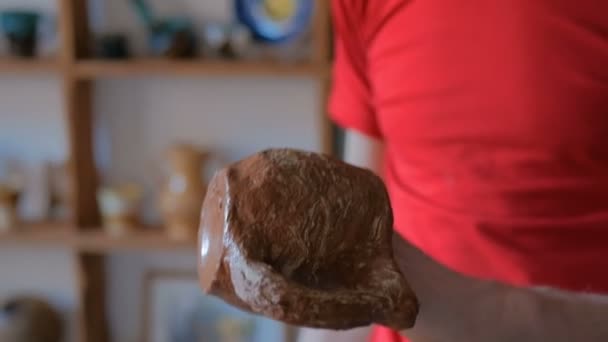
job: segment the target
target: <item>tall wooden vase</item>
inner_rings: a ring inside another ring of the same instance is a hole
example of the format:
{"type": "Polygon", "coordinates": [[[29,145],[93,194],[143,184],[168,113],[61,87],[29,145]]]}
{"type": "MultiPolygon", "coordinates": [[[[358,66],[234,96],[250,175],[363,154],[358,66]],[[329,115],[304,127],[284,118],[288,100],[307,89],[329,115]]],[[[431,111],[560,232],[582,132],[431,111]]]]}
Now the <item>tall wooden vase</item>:
{"type": "Polygon", "coordinates": [[[202,172],[204,164],[208,157],[208,153],[199,150],[195,147],[187,144],[179,144],[171,147],[167,155],[169,169],[161,190],[159,199],[161,211],[167,234],[170,238],[178,240],[195,239],[199,223],[201,206],[205,195],[206,187],[202,172]]]}

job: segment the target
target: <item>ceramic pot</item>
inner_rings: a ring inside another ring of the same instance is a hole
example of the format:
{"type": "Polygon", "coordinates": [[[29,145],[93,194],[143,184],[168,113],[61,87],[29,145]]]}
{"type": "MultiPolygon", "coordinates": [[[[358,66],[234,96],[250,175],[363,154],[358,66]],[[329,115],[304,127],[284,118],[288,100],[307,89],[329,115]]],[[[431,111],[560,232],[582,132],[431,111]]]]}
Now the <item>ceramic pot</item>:
{"type": "Polygon", "coordinates": [[[64,328],[61,315],[49,304],[45,301],[35,297],[21,296],[8,299],[0,304],[0,341],[15,342],[61,342],[64,328]]]}
{"type": "Polygon", "coordinates": [[[10,230],[15,229],[18,223],[17,206],[20,195],[20,191],[17,190],[5,184],[0,184],[0,232],[5,232],[10,230]]]}
{"type": "Polygon", "coordinates": [[[195,38],[194,33],[189,22],[183,18],[172,18],[156,23],[149,29],[149,44],[150,48],[155,55],[171,58],[189,58],[194,57],[196,53],[195,38]]]}
{"type": "Polygon", "coordinates": [[[5,11],[0,14],[0,19],[5,36],[6,35],[11,53],[16,56],[25,57],[31,57],[35,55],[36,51],[38,24],[41,16],[36,12],[15,10],[13,11],[5,11]]]}
{"type": "Polygon", "coordinates": [[[195,238],[198,227],[201,207],[206,191],[206,186],[202,171],[210,153],[201,151],[192,145],[184,144],[177,144],[170,148],[167,155],[168,164],[168,170],[159,195],[159,205],[167,233],[170,238],[181,240],[195,238]]]}
{"type": "Polygon", "coordinates": [[[63,221],[70,219],[72,212],[71,208],[73,199],[73,186],[71,180],[71,172],[67,162],[62,162],[60,163],[48,163],[47,167],[49,202],[48,219],[63,221]]]}
{"type": "Polygon", "coordinates": [[[126,59],[130,56],[129,50],[129,46],[128,39],[125,34],[114,33],[109,34],[105,34],[100,36],[96,39],[95,48],[95,56],[106,59],[126,59]]]}
{"type": "Polygon", "coordinates": [[[148,34],[149,46],[152,52],[156,56],[162,56],[172,58],[194,57],[196,53],[196,43],[193,26],[189,19],[181,16],[177,17],[159,18],[153,13],[152,9],[146,0],[130,0],[133,6],[147,28],[148,34]]]}
{"type": "Polygon", "coordinates": [[[139,186],[132,184],[127,184],[114,187],[106,187],[99,189],[97,196],[98,201],[102,217],[104,228],[109,235],[114,236],[121,236],[129,234],[136,230],[140,225],[138,214],[138,210],[141,198],[141,190],[139,186]]]}

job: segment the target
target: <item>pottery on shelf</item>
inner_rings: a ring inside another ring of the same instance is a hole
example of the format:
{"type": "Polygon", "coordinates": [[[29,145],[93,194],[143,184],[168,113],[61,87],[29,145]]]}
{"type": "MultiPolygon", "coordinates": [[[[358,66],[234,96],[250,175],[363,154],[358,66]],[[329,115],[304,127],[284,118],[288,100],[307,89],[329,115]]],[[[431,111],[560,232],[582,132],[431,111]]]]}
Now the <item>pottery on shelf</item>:
{"type": "Polygon", "coordinates": [[[310,29],[311,22],[314,15],[315,1],[305,0],[268,0],[264,1],[254,0],[235,0],[235,6],[236,16],[240,22],[249,27],[256,39],[267,43],[278,44],[288,42],[310,29]]]}
{"type": "Polygon", "coordinates": [[[71,211],[73,192],[71,178],[71,174],[67,162],[62,162],[58,163],[48,163],[47,168],[49,204],[48,218],[54,220],[67,220],[71,215],[72,209],[71,211]]]}
{"type": "Polygon", "coordinates": [[[32,57],[36,54],[38,26],[40,20],[40,16],[37,12],[20,10],[9,10],[0,13],[0,20],[2,27],[2,29],[8,41],[10,51],[13,55],[21,57],[32,57]]]}
{"type": "Polygon", "coordinates": [[[138,211],[142,193],[140,187],[134,184],[125,184],[120,186],[108,187],[103,187],[98,190],[97,198],[102,218],[104,228],[109,235],[114,236],[122,236],[134,232],[140,225],[138,211]]]}
{"type": "Polygon", "coordinates": [[[191,145],[185,144],[176,144],[169,149],[167,157],[168,163],[168,170],[159,195],[159,204],[166,231],[170,238],[180,240],[196,238],[199,221],[201,207],[206,191],[206,186],[202,171],[205,163],[209,156],[209,153],[202,151],[191,145]]]}
{"type": "Polygon", "coordinates": [[[20,195],[20,191],[12,187],[7,184],[0,183],[0,232],[5,232],[10,230],[15,229],[18,223],[17,206],[20,195]]]}
{"type": "Polygon", "coordinates": [[[218,57],[231,59],[234,58],[247,58],[252,47],[253,38],[251,32],[248,27],[237,23],[228,24],[209,22],[204,25],[203,32],[203,41],[204,53],[206,57],[218,58],[218,57]]]}
{"type": "Polygon", "coordinates": [[[133,6],[146,27],[148,34],[149,48],[154,55],[171,58],[186,58],[193,57],[196,53],[196,41],[193,26],[190,20],[183,16],[161,18],[156,16],[153,12],[147,0],[130,0],[133,6]]]}
{"type": "Polygon", "coordinates": [[[202,39],[203,53],[205,57],[214,57],[212,58],[220,57],[221,50],[226,44],[228,40],[228,33],[224,24],[217,22],[209,22],[204,24],[202,32],[202,39]]]}
{"type": "Polygon", "coordinates": [[[39,298],[28,296],[20,296],[7,299],[0,304],[0,341],[15,342],[58,342],[62,341],[64,329],[61,314],[45,301],[39,298]]]}
{"type": "Polygon", "coordinates": [[[117,33],[108,33],[99,36],[95,39],[94,48],[94,52],[95,56],[104,59],[127,59],[130,55],[128,38],[125,34],[117,33]]]}

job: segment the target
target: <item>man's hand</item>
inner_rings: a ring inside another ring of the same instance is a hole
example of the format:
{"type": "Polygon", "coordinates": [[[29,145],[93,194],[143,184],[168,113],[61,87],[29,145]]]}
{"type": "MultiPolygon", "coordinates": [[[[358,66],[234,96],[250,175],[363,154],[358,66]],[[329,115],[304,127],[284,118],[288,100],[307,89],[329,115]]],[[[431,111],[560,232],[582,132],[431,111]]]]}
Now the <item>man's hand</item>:
{"type": "Polygon", "coordinates": [[[420,302],[420,311],[415,328],[401,332],[415,342],[452,341],[482,342],[491,341],[515,341],[519,342],[538,341],[584,341],[593,342],[608,341],[608,296],[578,294],[553,289],[517,288],[494,282],[475,279],[463,276],[451,271],[437,263],[395,233],[393,245],[395,256],[403,273],[410,283],[420,302]]]}
{"type": "Polygon", "coordinates": [[[495,283],[464,277],[438,264],[415,247],[395,233],[393,244],[393,250],[399,266],[420,301],[420,311],[414,328],[402,333],[414,341],[466,341],[470,342],[479,341],[509,341],[509,339],[497,338],[498,328],[509,325],[507,315],[501,315],[498,308],[506,295],[503,287],[495,283]],[[487,339],[489,334],[494,335],[492,339],[487,339]],[[490,317],[490,312],[495,313],[494,317],[490,317]]]}

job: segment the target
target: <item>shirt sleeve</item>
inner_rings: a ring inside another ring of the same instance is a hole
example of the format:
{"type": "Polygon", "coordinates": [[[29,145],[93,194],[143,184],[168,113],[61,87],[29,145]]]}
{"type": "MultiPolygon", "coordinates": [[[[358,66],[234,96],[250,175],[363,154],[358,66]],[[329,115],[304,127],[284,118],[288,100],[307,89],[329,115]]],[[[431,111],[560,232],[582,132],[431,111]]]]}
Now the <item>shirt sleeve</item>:
{"type": "Polygon", "coordinates": [[[352,129],[369,136],[380,138],[381,134],[374,109],[371,89],[367,73],[366,51],[361,30],[364,24],[361,18],[357,19],[354,15],[363,12],[351,7],[354,2],[350,0],[333,0],[332,5],[332,13],[335,35],[334,56],[331,91],[329,96],[328,109],[330,117],[337,125],[347,129],[352,129]]]}

